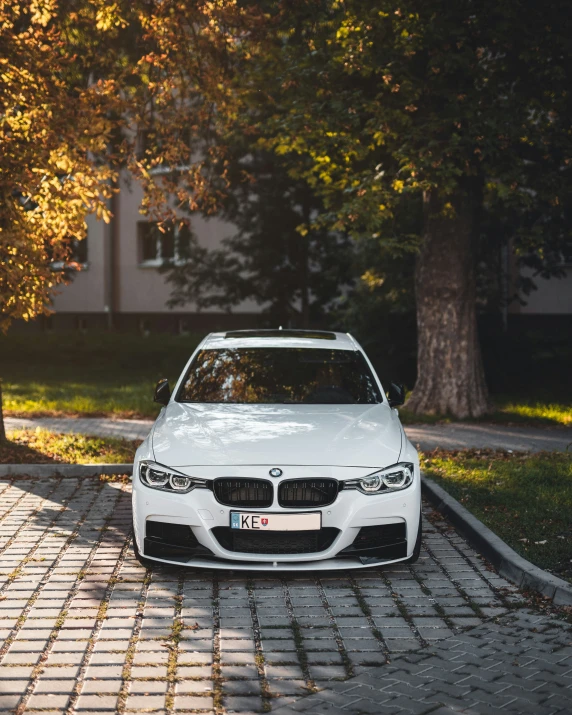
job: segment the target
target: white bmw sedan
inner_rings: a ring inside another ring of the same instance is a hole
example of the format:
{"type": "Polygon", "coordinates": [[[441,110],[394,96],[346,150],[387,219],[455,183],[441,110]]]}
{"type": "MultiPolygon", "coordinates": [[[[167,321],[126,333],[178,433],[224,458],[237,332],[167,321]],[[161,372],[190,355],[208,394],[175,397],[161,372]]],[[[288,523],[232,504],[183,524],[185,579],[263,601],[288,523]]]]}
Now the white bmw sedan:
{"type": "Polygon", "coordinates": [[[349,334],[295,330],[252,330],[210,334],[197,347],[172,392],[164,379],[157,386],[154,399],[164,405],[148,437],[136,452],[133,470],[134,550],[144,565],[156,562],[220,569],[307,571],[358,568],[418,559],[421,541],[421,493],[418,454],[404,433],[395,406],[403,403],[403,388],[392,384],[387,394],[362,348],[349,334]]]}

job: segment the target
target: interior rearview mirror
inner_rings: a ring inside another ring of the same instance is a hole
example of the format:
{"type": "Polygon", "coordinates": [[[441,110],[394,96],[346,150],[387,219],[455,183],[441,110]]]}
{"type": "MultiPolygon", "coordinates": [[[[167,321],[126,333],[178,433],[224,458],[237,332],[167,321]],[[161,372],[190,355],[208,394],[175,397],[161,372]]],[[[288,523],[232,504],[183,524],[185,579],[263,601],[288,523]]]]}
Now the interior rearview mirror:
{"type": "Polygon", "coordinates": [[[160,379],[155,388],[154,399],[153,401],[166,406],[169,402],[171,395],[169,384],[167,379],[160,379]]]}
{"type": "Polygon", "coordinates": [[[405,389],[403,385],[398,383],[390,382],[389,388],[387,392],[388,402],[390,407],[394,407],[399,406],[404,404],[405,400],[405,389]]]}

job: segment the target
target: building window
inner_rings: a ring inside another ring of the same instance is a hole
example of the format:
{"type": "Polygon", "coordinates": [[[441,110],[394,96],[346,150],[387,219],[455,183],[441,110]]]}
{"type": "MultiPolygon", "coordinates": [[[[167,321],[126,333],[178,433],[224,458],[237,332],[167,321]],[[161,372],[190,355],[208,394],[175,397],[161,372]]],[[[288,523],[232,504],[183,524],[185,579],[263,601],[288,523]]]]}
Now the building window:
{"type": "Polygon", "coordinates": [[[80,240],[73,238],[70,239],[67,247],[67,255],[65,260],[50,261],[50,266],[53,271],[71,271],[84,270],[88,268],[88,235],[84,239],[80,240]]]}
{"type": "Polygon", "coordinates": [[[139,262],[141,266],[159,266],[168,261],[180,262],[185,259],[189,244],[189,229],[185,226],[164,225],[162,231],[156,222],[138,222],[139,262]]]}
{"type": "Polygon", "coordinates": [[[84,266],[87,264],[88,258],[88,237],[86,236],[83,240],[72,239],[71,244],[69,261],[78,263],[84,266]]]}

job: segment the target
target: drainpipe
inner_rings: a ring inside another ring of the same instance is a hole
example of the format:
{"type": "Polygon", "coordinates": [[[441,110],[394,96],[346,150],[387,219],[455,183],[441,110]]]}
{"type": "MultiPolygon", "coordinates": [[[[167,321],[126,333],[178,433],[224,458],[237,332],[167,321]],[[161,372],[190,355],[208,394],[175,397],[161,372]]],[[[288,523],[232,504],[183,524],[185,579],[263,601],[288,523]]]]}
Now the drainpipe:
{"type": "Polygon", "coordinates": [[[117,324],[120,302],[119,244],[119,197],[118,193],[114,193],[110,200],[110,209],[112,216],[108,228],[108,259],[106,262],[108,267],[107,276],[106,306],[108,329],[117,329],[117,324]]]}

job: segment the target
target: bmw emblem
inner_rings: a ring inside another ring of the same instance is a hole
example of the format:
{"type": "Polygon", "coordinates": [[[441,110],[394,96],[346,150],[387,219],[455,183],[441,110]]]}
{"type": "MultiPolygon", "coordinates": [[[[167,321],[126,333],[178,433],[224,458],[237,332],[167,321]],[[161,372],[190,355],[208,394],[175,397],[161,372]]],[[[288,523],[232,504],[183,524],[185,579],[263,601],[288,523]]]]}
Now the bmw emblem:
{"type": "Polygon", "coordinates": [[[270,476],[278,478],[276,477],[278,477],[282,476],[283,472],[280,468],[272,468],[269,472],[270,476]]]}

